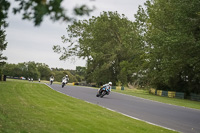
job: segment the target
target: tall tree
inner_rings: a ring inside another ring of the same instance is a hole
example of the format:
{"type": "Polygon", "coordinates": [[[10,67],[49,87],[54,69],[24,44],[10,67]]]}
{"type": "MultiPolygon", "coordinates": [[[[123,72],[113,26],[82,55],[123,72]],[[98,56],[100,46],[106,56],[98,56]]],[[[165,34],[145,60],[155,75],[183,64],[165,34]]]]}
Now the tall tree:
{"type": "Polygon", "coordinates": [[[1,7],[0,5],[0,75],[2,74],[2,70],[3,66],[5,63],[4,59],[5,60],[8,59],[4,56],[3,55],[3,50],[5,50],[7,46],[6,38],[5,29],[8,25],[8,24],[5,20],[8,16],[7,17],[9,6],[10,8],[10,4],[9,2],[5,0],[1,0],[0,3],[1,7]]]}
{"type": "Polygon", "coordinates": [[[72,44],[67,47],[63,47],[57,46],[54,47],[54,51],[58,53],[62,53],[61,59],[65,59],[71,56],[76,56],[88,59],[87,60],[87,73],[86,78],[88,82],[94,82],[94,81],[98,83],[111,81],[115,84],[121,78],[119,74],[123,66],[119,65],[125,60],[129,61],[134,58],[135,52],[134,48],[134,44],[137,41],[136,36],[137,36],[133,22],[127,19],[124,15],[120,16],[117,12],[104,12],[98,17],[94,17],[90,18],[92,19],[75,22],[67,28],[68,33],[68,37],[63,36],[63,41],[72,44]]]}
{"type": "MultiPolygon", "coordinates": [[[[5,40],[6,34],[5,36],[5,31],[0,29],[0,68],[2,68],[5,63],[5,59],[6,61],[7,57],[3,56],[3,50],[5,50],[7,46],[7,42],[5,42],[6,38],[5,40]]],[[[1,71],[0,69],[0,73],[1,75],[1,71]]]]}
{"type": "Polygon", "coordinates": [[[29,62],[25,65],[27,65],[27,75],[29,78],[33,78],[34,80],[38,80],[39,77],[40,79],[40,74],[38,70],[37,65],[35,62],[29,62]]]}
{"type": "Polygon", "coordinates": [[[50,69],[49,66],[44,63],[36,63],[37,68],[39,73],[40,73],[40,77],[38,78],[41,78],[43,80],[49,80],[50,76],[53,75],[53,74],[50,69]]]}
{"type": "MultiPolygon", "coordinates": [[[[156,87],[160,89],[164,88],[169,89],[180,91],[189,91],[193,92],[200,93],[199,86],[200,88],[200,53],[200,29],[199,25],[200,21],[200,0],[183,0],[185,1],[177,0],[164,1],[160,0],[150,0],[146,2],[146,12],[144,12],[146,17],[143,24],[142,28],[146,27],[146,30],[143,35],[142,35],[146,43],[146,50],[145,48],[146,56],[146,60],[147,60],[145,69],[142,69],[148,77],[152,84],[156,87]]],[[[139,22],[142,22],[142,18],[138,17],[139,22]]]]}
{"type": "MultiPolygon", "coordinates": [[[[7,62],[3,68],[3,73],[8,76],[12,76],[15,77],[15,74],[14,69],[16,66],[16,64],[7,64],[7,62]]],[[[20,76],[21,76],[21,75],[20,74],[20,76]]]]}

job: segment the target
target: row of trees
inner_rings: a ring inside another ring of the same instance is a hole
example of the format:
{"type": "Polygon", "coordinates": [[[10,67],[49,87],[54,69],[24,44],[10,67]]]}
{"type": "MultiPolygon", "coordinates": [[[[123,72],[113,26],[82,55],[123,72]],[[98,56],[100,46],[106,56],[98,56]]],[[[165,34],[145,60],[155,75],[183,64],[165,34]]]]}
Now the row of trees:
{"type": "Polygon", "coordinates": [[[67,28],[68,35],[62,37],[64,43],[67,43],[67,47],[54,46],[54,52],[61,54],[60,59],[65,59],[71,56],[76,56],[87,59],[86,81],[91,82],[98,82],[96,83],[111,81],[115,84],[120,81],[123,85],[130,83],[139,83],[140,85],[153,87],[165,90],[172,90],[186,92],[200,93],[200,0],[169,0],[165,1],[161,0],[148,0],[143,8],[139,6],[134,22],[127,19],[124,15],[120,15],[116,12],[103,12],[97,17],[93,17],[88,20],[84,20],[75,22],[67,28]]]}
{"type": "Polygon", "coordinates": [[[3,68],[3,74],[8,76],[15,77],[25,77],[26,79],[31,78],[35,79],[33,80],[38,80],[39,78],[42,80],[49,80],[50,76],[54,75],[55,81],[61,82],[63,76],[64,77],[65,75],[69,75],[70,79],[69,82],[80,82],[85,79],[84,78],[85,71],[84,73],[85,67],[81,67],[79,66],[75,69],[77,70],[65,70],[62,68],[51,68],[50,70],[49,66],[43,63],[27,62],[23,62],[25,63],[11,64],[5,64],[3,68]],[[83,72],[80,72],[81,71],[83,72]]]}

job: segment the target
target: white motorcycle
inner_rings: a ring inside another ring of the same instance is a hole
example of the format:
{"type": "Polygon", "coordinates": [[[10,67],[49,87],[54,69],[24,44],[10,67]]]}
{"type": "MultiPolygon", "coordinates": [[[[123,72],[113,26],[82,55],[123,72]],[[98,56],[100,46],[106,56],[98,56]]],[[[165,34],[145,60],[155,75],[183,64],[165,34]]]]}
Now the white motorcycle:
{"type": "Polygon", "coordinates": [[[50,79],[50,85],[52,85],[53,81],[53,79],[50,79]]]}
{"type": "Polygon", "coordinates": [[[62,82],[62,88],[67,84],[67,80],[65,79],[63,79],[62,82]]]}

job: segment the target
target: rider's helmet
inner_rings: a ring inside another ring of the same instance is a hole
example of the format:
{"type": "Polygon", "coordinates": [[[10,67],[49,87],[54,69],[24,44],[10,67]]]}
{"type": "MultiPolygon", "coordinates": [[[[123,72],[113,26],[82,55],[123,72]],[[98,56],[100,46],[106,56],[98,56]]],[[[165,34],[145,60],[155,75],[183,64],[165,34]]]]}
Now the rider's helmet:
{"type": "Polygon", "coordinates": [[[67,78],[68,78],[68,75],[64,76],[67,78]]]}
{"type": "Polygon", "coordinates": [[[112,82],[107,83],[110,85],[112,85],[112,82]]]}

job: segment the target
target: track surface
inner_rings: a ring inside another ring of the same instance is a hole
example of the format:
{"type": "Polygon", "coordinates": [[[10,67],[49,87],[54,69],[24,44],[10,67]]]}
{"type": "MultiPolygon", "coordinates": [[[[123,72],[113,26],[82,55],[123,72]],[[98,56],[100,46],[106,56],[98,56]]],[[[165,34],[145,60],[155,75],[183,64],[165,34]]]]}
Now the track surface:
{"type": "Polygon", "coordinates": [[[161,126],[185,133],[200,133],[200,110],[191,109],[162,103],[152,101],[132,96],[130,96],[113,92],[110,93],[110,95],[106,95],[105,97],[101,98],[96,97],[97,89],[93,89],[88,87],[68,86],[61,88],[61,85],[56,84],[50,85],[46,84],[49,86],[53,89],[64,94],[95,104],[105,107],[110,109],[127,115],[141,120],[161,126]]]}

